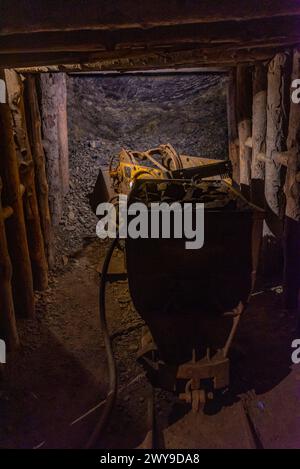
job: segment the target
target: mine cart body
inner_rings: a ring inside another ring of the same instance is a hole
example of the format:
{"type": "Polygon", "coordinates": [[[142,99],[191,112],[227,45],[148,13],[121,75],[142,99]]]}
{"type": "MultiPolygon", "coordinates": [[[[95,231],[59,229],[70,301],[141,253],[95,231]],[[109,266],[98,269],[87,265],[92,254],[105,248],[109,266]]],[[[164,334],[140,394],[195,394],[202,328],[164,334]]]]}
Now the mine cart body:
{"type": "MultiPolygon", "coordinates": [[[[186,249],[186,239],[140,239],[126,239],[126,258],[130,293],[137,311],[145,321],[150,330],[159,358],[166,365],[176,367],[177,377],[190,378],[191,368],[199,366],[199,382],[206,377],[215,380],[215,387],[225,387],[228,383],[228,351],[240,316],[246,306],[254,284],[263,222],[263,211],[245,200],[240,193],[221,180],[213,180],[205,183],[227,193],[233,198],[221,208],[214,201],[214,190],[207,199],[205,192],[198,202],[209,199],[205,205],[204,224],[204,246],[199,249],[186,249]],[[218,363],[219,369],[215,370],[218,363]]],[[[143,201],[140,190],[133,190],[132,203],[136,200],[143,201]]],[[[188,188],[187,181],[173,181],[165,181],[171,185],[178,183],[188,188]]],[[[146,181],[138,186],[151,184],[162,185],[161,181],[146,181]]],[[[147,355],[148,344],[140,356],[147,355]]]]}
{"type": "Polygon", "coordinates": [[[149,378],[155,385],[176,391],[197,410],[199,402],[205,402],[207,397],[229,385],[229,362],[228,353],[241,316],[247,304],[255,282],[264,214],[263,210],[248,202],[232,185],[230,162],[182,155],[178,155],[172,146],[168,144],[145,152],[121,151],[117,165],[101,171],[91,201],[94,210],[99,202],[118,200],[118,194],[127,194],[129,204],[140,202],[146,203],[149,220],[151,219],[150,202],[184,203],[189,201],[194,211],[198,202],[204,204],[204,245],[199,249],[186,249],[186,239],[172,236],[167,240],[161,236],[135,239],[127,238],[125,242],[126,264],[130,293],[136,310],[144,320],[146,325],[138,358],[145,368],[149,378]]]}

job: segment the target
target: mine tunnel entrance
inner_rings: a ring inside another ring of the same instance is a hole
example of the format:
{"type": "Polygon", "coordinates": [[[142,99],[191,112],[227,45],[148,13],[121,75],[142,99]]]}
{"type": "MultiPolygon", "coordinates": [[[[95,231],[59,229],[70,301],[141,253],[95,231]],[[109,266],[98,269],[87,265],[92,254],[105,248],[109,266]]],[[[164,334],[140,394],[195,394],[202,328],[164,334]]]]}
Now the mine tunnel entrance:
{"type": "Polygon", "coordinates": [[[107,167],[113,155],[117,159],[122,148],[137,151],[144,151],[170,142],[179,154],[216,159],[228,159],[228,139],[226,103],[228,79],[226,74],[216,73],[207,74],[199,73],[177,73],[162,74],[149,73],[147,74],[130,74],[121,76],[97,74],[69,74],[66,80],[70,183],[69,191],[62,203],[55,185],[52,194],[50,181],[50,197],[55,205],[53,209],[60,214],[56,232],[58,264],[66,262],[66,256],[81,246],[83,237],[94,237],[97,219],[92,212],[87,197],[93,190],[100,167],[107,167]]]}

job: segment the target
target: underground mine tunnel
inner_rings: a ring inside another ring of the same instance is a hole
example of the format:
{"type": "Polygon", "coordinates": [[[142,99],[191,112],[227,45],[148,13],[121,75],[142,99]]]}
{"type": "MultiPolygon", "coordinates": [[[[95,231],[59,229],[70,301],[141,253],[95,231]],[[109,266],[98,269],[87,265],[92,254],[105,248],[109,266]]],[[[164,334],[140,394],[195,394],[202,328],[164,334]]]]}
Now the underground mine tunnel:
{"type": "Polygon", "coordinates": [[[32,1],[20,2],[20,16],[13,15],[14,2],[7,3],[0,26],[0,448],[24,449],[85,448],[110,449],[299,448],[299,388],[300,336],[298,299],[300,278],[299,195],[300,56],[299,45],[300,8],[296,1],[273,5],[272,11],[263,0],[248,8],[244,2],[224,1],[221,7],[190,1],[190,9],[170,0],[168,10],[157,1],[138,10],[129,2],[118,0],[116,10],[90,0],[82,11],[82,2],[55,2],[56,8],[45,1],[43,13],[32,1]]]}

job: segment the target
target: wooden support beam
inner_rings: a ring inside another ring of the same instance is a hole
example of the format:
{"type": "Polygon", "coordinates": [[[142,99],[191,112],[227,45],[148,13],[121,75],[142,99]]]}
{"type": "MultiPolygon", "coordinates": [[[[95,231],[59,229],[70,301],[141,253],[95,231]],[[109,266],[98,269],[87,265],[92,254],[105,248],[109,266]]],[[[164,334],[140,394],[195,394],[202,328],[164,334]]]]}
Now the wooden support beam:
{"type": "Polygon", "coordinates": [[[57,113],[58,111],[58,140],[59,152],[60,170],[62,190],[63,195],[67,194],[69,190],[69,161],[68,138],[67,108],[67,95],[66,74],[61,73],[58,77],[60,78],[60,83],[58,86],[57,107],[58,105],[57,113]]]}
{"type": "Polygon", "coordinates": [[[24,210],[26,225],[28,243],[32,269],[34,288],[41,291],[46,289],[48,285],[48,268],[45,254],[44,243],[41,227],[38,204],[35,185],[35,175],[31,149],[29,142],[28,136],[23,93],[23,84],[20,76],[13,69],[6,71],[6,79],[9,105],[12,113],[14,128],[16,148],[19,157],[20,165],[20,174],[21,180],[26,189],[24,201],[24,210]]]}
{"type": "MultiPolygon", "coordinates": [[[[299,176],[300,164],[300,105],[292,102],[292,99],[289,118],[289,127],[287,145],[288,150],[285,155],[287,158],[287,169],[284,190],[286,198],[286,205],[284,233],[284,298],[286,308],[293,309],[299,305],[300,271],[300,180],[299,176]]],[[[292,80],[300,78],[300,48],[294,50],[293,57],[293,63],[292,80]]]]}
{"type": "Polygon", "coordinates": [[[55,31],[49,32],[16,34],[1,37],[0,46],[0,54],[17,54],[44,52],[89,52],[143,48],[151,48],[174,45],[194,45],[198,47],[204,47],[213,45],[227,47],[247,48],[264,46],[291,45],[300,42],[300,16],[288,16],[284,17],[266,18],[240,22],[232,21],[210,23],[208,29],[207,24],[189,24],[153,27],[148,29],[142,28],[137,28],[113,30],[103,30],[55,31]]]}
{"type": "Polygon", "coordinates": [[[2,187],[2,181],[0,177],[0,337],[4,339],[8,347],[11,349],[18,347],[19,341],[15,317],[11,283],[12,275],[12,269],[10,257],[8,251],[7,241],[5,227],[4,209],[2,207],[1,197],[2,187]]]}
{"type": "MultiPolygon", "coordinates": [[[[8,103],[0,104],[0,170],[4,186],[3,195],[3,200],[6,205],[10,205],[13,209],[13,216],[6,221],[7,236],[9,247],[9,251],[13,267],[13,288],[15,307],[16,311],[24,316],[31,317],[34,315],[34,300],[32,275],[25,222],[24,217],[22,196],[20,190],[20,183],[17,157],[13,133],[13,128],[11,112],[8,103]]],[[[4,71],[0,70],[0,79],[5,80],[5,76],[4,71]]]]}
{"type": "Polygon", "coordinates": [[[288,127],[288,121],[290,101],[291,58],[289,52],[277,54],[269,65],[268,74],[267,120],[266,145],[265,184],[266,214],[266,220],[270,235],[281,237],[283,232],[282,214],[283,206],[283,185],[281,167],[274,159],[274,155],[278,153],[286,150],[286,142],[288,127]]]}
{"type": "Polygon", "coordinates": [[[149,2],[142,1],[118,0],[111,2],[95,0],[90,0],[87,5],[86,0],[79,0],[75,2],[71,0],[44,2],[42,6],[38,5],[35,0],[1,0],[0,33],[2,35],[31,32],[105,29],[106,30],[129,28],[147,28],[156,26],[177,24],[221,22],[231,20],[236,21],[251,19],[289,15],[295,15],[300,13],[300,8],[298,0],[272,0],[272,4],[267,0],[244,2],[237,0],[223,0],[217,3],[206,0],[188,0],[181,2],[174,0],[163,2],[156,0],[149,2]]]}
{"type": "Polygon", "coordinates": [[[242,193],[244,194],[246,198],[250,199],[251,168],[251,148],[247,147],[246,144],[247,139],[252,136],[252,68],[240,64],[237,68],[237,114],[238,124],[239,146],[240,176],[240,185],[242,193]]]}
{"type": "Polygon", "coordinates": [[[281,279],[283,262],[282,238],[283,232],[284,202],[283,186],[285,169],[276,161],[276,153],[286,151],[286,143],[290,102],[290,98],[289,94],[291,73],[291,60],[289,51],[276,54],[269,64],[267,78],[268,85],[267,92],[267,118],[265,162],[265,220],[263,234],[263,241],[262,246],[263,260],[262,264],[265,278],[269,277],[281,279]]]}
{"type": "Polygon", "coordinates": [[[49,193],[46,171],[46,164],[44,151],[42,142],[41,125],[41,120],[36,87],[36,79],[33,75],[26,76],[25,85],[25,105],[27,112],[27,117],[29,136],[35,168],[35,178],[38,201],[39,207],[41,226],[43,234],[45,249],[49,267],[53,267],[54,263],[53,242],[53,232],[51,224],[51,220],[48,197],[49,193]]]}
{"type": "Polygon", "coordinates": [[[239,150],[238,129],[237,125],[236,106],[236,70],[232,69],[229,73],[229,77],[227,91],[227,114],[228,136],[229,152],[229,156],[232,166],[232,178],[235,184],[238,186],[240,182],[240,173],[239,150]]]}
{"type": "Polygon", "coordinates": [[[267,116],[267,68],[265,64],[261,63],[255,65],[253,76],[253,94],[252,117],[252,138],[247,140],[245,144],[252,148],[251,179],[251,196],[252,202],[261,207],[264,207],[264,161],[261,160],[259,156],[266,152],[266,138],[267,116]],[[249,145],[249,140],[251,140],[251,145],[249,145]]]}
{"type": "MultiPolygon", "coordinates": [[[[259,61],[270,60],[279,51],[283,50],[281,46],[269,47],[267,46],[242,49],[233,46],[227,47],[215,46],[198,48],[190,46],[186,47],[175,47],[173,46],[149,50],[145,49],[132,51],[132,49],[119,50],[110,52],[105,51],[101,52],[55,52],[24,54],[0,54],[0,67],[9,68],[16,68],[29,73],[33,70],[25,70],[29,67],[52,66],[60,66],[52,70],[63,71],[122,70],[140,70],[158,68],[183,67],[188,66],[198,67],[203,66],[236,66],[237,63],[251,63],[259,61]]],[[[40,71],[47,71],[47,69],[43,69],[40,71]]]]}
{"type": "Polygon", "coordinates": [[[40,78],[41,98],[41,114],[42,122],[43,144],[46,160],[48,187],[49,185],[49,202],[51,217],[53,225],[57,225],[60,221],[62,214],[62,207],[63,195],[60,158],[60,143],[58,129],[58,106],[59,88],[62,84],[62,74],[42,74],[40,78]]]}

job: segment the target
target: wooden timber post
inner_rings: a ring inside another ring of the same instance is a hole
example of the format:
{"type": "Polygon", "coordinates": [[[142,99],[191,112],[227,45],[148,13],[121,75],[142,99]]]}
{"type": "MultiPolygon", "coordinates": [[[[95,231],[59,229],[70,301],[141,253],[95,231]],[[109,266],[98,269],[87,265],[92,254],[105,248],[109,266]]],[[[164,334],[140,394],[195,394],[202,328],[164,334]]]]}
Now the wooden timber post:
{"type": "Polygon", "coordinates": [[[290,102],[290,81],[291,61],[289,53],[278,53],[269,64],[268,75],[267,119],[266,148],[265,176],[266,219],[268,228],[274,236],[281,237],[283,230],[282,214],[283,206],[283,176],[281,170],[281,166],[274,157],[277,152],[281,152],[286,150],[286,143],[288,128],[288,121],[290,102]]]}
{"type": "MultiPolygon", "coordinates": [[[[291,104],[289,122],[289,128],[287,144],[287,171],[284,189],[286,198],[285,224],[284,229],[284,297],[285,307],[289,309],[293,309],[297,307],[300,284],[300,180],[299,176],[300,166],[300,103],[296,103],[291,100],[291,104]]],[[[295,49],[293,56],[293,65],[292,80],[300,78],[300,49],[295,49]]]]}
{"type": "Polygon", "coordinates": [[[64,194],[67,192],[69,183],[68,177],[68,153],[67,130],[66,93],[66,82],[63,73],[45,73],[40,75],[41,101],[41,107],[42,127],[43,143],[46,159],[47,176],[49,188],[49,200],[51,216],[53,225],[57,225],[60,221],[62,215],[63,199],[64,194]]]}
{"type": "Polygon", "coordinates": [[[252,130],[252,137],[251,142],[252,152],[251,175],[251,199],[253,203],[261,207],[264,207],[264,189],[265,167],[266,138],[267,118],[267,67],[264,63],[255,64],[253,76],[253,87],[252,130]]]}
{"type": "Polygon", "coordinates": [[[8,250],[5,228],[5,219],[1,199],[2,185],[2,181],[0,177],[0,337],[3,338],[10,349],[18,347],[19,343],[19,339],[16,324],[12,291],[11,278],[12,280],[12,269],[11,262],[8,250]]]}
{"type": "Polygon", "coordinates": [[[277,153],[286,150],[286,143],[288,128],[288,121],[290,102],[291,55],[287,52],[277,54],[270,63],[268,69],[267,112],[266,148],[265,171],[265,223],[263,237],[264,272],[267,276],[271,275],[279,276],[282,272],[282,263],[283,259],[282,244],[284,209],[284,197],[283,188],[285,172],[281,165],[276,158],[277,153]]]}
{"type": "Polygon", "coordinates": [[[250,200],[251,169],[251,157],[252,151],[250,147],[246,145],[247,140],[251,138],[252,130],[252,68],[247,65],[239,64],[237,67],[237,114],[238,124],[239,146],[240,176],[240,185],[241,191],[246,198],[250,200]]]}
{"type": "Polygon", "coordinates": [[[227,113],[228,133],[229,155],[230,160],[232,164],[232,178],[235,185],[239,186],[240,180],[240,173],[239,150],[239,146],[238,133],[236,111],[236,70],[234,69],[229,72],[229,80],[227,90],[227,113]]]}
{"type": "Polygon", "coordinates": [[[57,100],[57,89],[55,85],[55,74],[47,73],[40,75],[41,101],[42,132],[43,138],[43,143],[46,159],[47,178],[49,189],[49,202],[51,217],[53,225],[58,225],[62,215],[62,190],[60,166],[60,158],[58,140],[58,123],[57,100]]]}
{"type": "Polygon", "coordinates": [[[60,169],[62,189],[63,195],[66,195],[69,190],[69,164],[68,141],[68,136],[67,113],[67,95],[66,74],[60,73],[55,75],[57,81],[56,85],[58,89],[58,141],[59,149],[60,169]]]}
{"type": "Polygon", "coordinates": [[[51,224],[51,220],[48,196],[49,192],[46,171],[46,164],[41,132],[41,120],[36,87],[36,80],[34,75],[30,75],[26,77],[25,84],[25,91],[27,118],[28,130],[35,170],[35,176],[36,188],[38,200],[41,226],[43,234],[46,255],[49,267],[53,267],[54,263],[53,240],[53,232],[51,224]]]}
{"type": "MultiPolygon", "coordinates": [[[[6,205],[10,205],[13,210],[13,214],[6,222],[6,230],[10,256],[13,268],[13,275],[12,279],[15,309],[18,313],[31,318],[34,314],[34,302],[33,285],[31,265],[28,247],[26,229],[23,208],[22,193],[20,183],[18,163],[13,133],[13,129],[11,112],[8,103],[0,104],[0,169],[3,182],[3,200],[6,205]]],[[[0,70],[0,79],[5,80],[5,74],[3,70],[0,70]]]]}
{"type": "Polygon", "coordinates": [[[23,84],[20,76],[12,70],[6,71],[7,83],[8,99],[13,118],[16,147],[19,156],[21,181],[24,185],[26,189],[24,197],[24,211],[26,223],[27,235],[30,256],[33,276],[34,288],[41,291],[46,289],[48,285],[48,267],[45,254],[44,243],[41,227],[35,183],[35,170],[27,130],[23,91],[23,84]]]}

